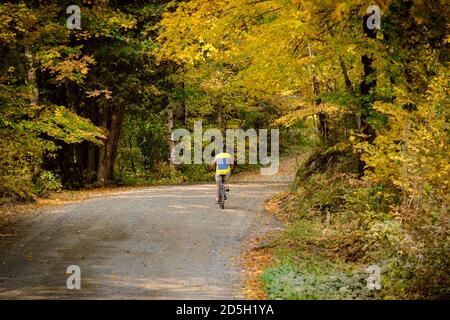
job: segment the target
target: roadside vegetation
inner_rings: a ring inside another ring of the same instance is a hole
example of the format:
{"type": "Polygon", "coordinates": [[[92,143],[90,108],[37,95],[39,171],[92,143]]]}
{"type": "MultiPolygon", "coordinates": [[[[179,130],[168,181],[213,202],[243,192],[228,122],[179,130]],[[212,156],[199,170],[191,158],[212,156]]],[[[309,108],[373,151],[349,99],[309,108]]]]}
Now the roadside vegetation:
{"type": "Polygon", "coordinates": [[[258,285],[252,284],[251,290],[257,291],[260,285],[265,298],[276,299],[448,299],[450,295],[448,246],[449,238],[445,215],[439,219],[436,215],[430,220],[424,216],[411,225],[402,224],[400,211],[404,201],[395,187],[376,183],[353,172],[354,165],[351,158],[340,156],[320,167],[313,166],[321,152],[316,148],[312,148],[298,169],[296,182],[291,186],[291,190],[278,194],[267,202],[266,207],[269,213],[274,215],[286,225],[286,230],[269,237],[270,244],[255,255],[270,256],[272,263],[262,270],[258,285]],[[369,290],[368,285],[372,272],[370,268],[375,265],[381,270],[380,286],[379,290],[369,290]]]}

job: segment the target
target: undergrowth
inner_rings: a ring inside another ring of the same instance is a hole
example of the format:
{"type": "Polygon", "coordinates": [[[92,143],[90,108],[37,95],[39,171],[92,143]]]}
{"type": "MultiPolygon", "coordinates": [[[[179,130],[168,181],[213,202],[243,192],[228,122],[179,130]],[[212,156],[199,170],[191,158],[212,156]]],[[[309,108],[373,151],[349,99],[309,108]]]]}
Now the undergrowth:
{"type": "Polygon", "coordinates": [[[448,232],[444,224],[434,224],[440,228],[434,230],[433,237],[439,238],[441,242],[426,242],[426,230],[420,233],[403,224],[395,210],[401,203],[401,197],[398,190],[392,186],[374,183],[359,176],[355,170],[354,159],[338,154],[324,156],[316,151],[304,164],[297,175],[298,179],[289,192],[278,194],[266,206],[287,225],[286,230],[280,233],[274,241],[276,245],[272,250],[274,264],[264,272],[261,278],[264,289],[269,298],[278,299],[440,299],[450,297],[449,269],[448,232]],[[374,266],[380,271],[379,290],[370,286],[374,279],[368,269],[374,266]]]}

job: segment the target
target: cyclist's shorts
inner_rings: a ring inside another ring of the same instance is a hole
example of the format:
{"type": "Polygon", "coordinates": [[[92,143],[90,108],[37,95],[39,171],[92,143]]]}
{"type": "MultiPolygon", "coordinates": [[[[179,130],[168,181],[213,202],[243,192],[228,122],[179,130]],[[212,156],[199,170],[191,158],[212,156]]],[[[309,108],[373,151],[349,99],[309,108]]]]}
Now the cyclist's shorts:
{"type": "MultiPolygon", "coordinates": [[[[215,179],[216,183],[219,183],[220,181],[220,177],[221,175],[217,173],[215,175],[215,179]]],[[[225,180],[228,180],[230,176],[231,173],[229,171],[228,173],[223,176],[225,176],[225,180]]]]}

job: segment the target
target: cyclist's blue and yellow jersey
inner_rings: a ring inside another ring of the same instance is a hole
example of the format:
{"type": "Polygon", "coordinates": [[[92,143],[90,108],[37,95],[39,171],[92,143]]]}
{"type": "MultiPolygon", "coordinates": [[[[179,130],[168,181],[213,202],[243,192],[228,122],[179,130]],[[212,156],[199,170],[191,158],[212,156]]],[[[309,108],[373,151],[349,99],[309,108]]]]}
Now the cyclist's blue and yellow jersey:
{"type": "Polygon", "coordinates": [[[224,175],[228,174],[231,170],[231,165],[233,162],[232,157],[229,153],[223,152],[221,153],[220,153],[215,156],[216,166],[216,174],[220,175],[224,175]]]}

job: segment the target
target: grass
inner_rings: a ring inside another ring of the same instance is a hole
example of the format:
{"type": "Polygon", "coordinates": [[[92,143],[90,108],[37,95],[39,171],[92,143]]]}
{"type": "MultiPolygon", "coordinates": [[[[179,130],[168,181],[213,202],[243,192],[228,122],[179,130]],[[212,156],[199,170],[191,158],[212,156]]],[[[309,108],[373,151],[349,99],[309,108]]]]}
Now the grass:
{"type": "Polygon", "coordinates": [[[311,300],[334,299],[376,299],[375,293],[367,288],[365,267],[356,263],[346,262],[335,259],[330,259],[330,254],[326,236],[323,235],[324,226],[321,222],[302,219],[288,226],[286,230],[278,235],[276,240],[277,246],[272,250],[274,264],[265,270],[261,277],[263,288],[269,299],[304,299],[311,300]]]}

